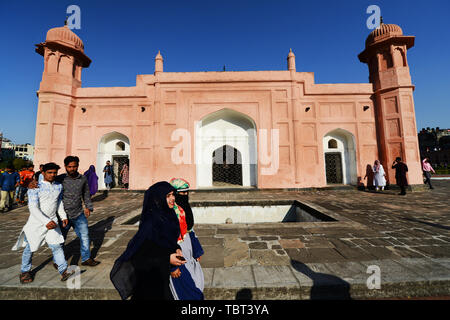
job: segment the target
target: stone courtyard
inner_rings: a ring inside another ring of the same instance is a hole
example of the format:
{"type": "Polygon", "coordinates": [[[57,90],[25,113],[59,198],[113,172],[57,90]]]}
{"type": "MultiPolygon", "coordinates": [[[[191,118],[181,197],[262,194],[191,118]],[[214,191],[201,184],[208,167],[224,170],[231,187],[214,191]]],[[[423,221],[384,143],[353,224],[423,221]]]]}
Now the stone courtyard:
{"type": "MultiPolygon", "coordinates": [[[[267,204],[298,200],[323,213],[333,217],[338,221],[243,224],[197,224],[194,228],[205,251],[201,261],[205,276],[205,299],[357,299],[450,296],[450,180],[433,180],[434,190],[418,190],[401,197],[395,189],[382,192],[359,191],[352,187],[300,190],[236,190],[207,192],[203,191],[191,192],[191,206],[235,204],[267,204]],[[381,288],[368,289],[368,280],[374,267],[379,267],[381,288]]],[[[95,210],[89,219],[92,255],[102,262],[97,268],[81,267],[80,289],[70,289],[61,281],[51,262],[51,252],[45,245],[33,256],[34,283],[21,285],[18,278],[22,251],[10,251],[28,217],[27,207],[21,207],[0,215],[0,299],[120,299],[109,279],[109,273],[115,260],[125,249],[138,227],[125,223],[140,214],[143,200],[143,192],[114,191],[107,194],[99,193],[93,197],[95,210]]],[[[70,264],[80,264],[79,243],[74,232],[70,230],[66,245],[66,255],[70,264]]]]}

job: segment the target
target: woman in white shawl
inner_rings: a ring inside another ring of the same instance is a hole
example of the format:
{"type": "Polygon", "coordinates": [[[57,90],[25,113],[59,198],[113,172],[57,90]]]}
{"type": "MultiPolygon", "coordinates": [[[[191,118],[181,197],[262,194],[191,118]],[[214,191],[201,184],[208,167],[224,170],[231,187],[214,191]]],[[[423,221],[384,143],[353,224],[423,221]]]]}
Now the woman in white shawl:
{"type": "Polygon", "coordinates": [[[385,172],[383,167],[379,160],[376,160],[373,167],[374,177],[373,182],[377,192],[381,187],[381,190],[384,190],[384,188],[386,185],[385,172]]]}

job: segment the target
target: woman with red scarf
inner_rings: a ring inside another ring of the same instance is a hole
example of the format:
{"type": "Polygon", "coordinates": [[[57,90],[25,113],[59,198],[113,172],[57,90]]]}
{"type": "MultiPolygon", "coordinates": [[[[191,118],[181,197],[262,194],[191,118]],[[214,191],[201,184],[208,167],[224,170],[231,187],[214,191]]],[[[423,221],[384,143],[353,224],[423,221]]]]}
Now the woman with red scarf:
{"type": "Polygon", "coordinates": [[[180,235],[178,239],[178,244],[181,248],[183,255],[187,262],[179,267],[173,267],[171,270],[170,287],[173,297],[177,300],[203,300],[204,278],[203,272],[199,261],[204,252],[197,237],[193,229],[194,221],[192,210],[189,204],[188,196],[189,184],[185,179],[173,179],[169,182],[177,191],[175,201],[174,209],[179,221],[180,227],[180,235]]]}

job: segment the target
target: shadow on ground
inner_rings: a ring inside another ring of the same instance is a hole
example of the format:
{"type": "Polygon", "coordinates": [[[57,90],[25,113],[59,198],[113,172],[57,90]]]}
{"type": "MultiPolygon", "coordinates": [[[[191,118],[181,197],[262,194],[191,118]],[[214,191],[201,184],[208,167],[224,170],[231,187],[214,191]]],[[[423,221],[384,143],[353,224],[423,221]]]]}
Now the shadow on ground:
{"type": "Polygon", "coordinates": [[[306,264],[299,262],[295,260],[291,260],[291,264],[294,269],[299,272],[305,275],[313,281],[313,284],[311,288],[310,295],[310,300],[351,300],[350,291],[350,284],[347,282],[336,276],[328,274],[316,272],[310,269],[306,264]]]}
{"type": "MultiPolygon", "coordinates": [[[[91,257],[94,258],[96,257],[103,243],[106,234],[112,227],[114,220],[115,216],[111,216],[105,219],[104,219],[89,227],[89,236],[90,240],[93,245],[91,249],[91,257]]],[[[67,261],[70,261],[70,265],[78,265],[80,261],[81,256],[80,249],[80,239],[77,237],[69,243],[64,245],[64,249],[67,261]]]]}
{"type": "Polygon", "coordinates": [[[92,202],[99,202],[105,200],[108,196],[108,190],[104,190],[101,194],[96,194],[95,196],[91,198],[92,202]]]}
{"type": "MultiPolygon", "coordinates": [[[[114,215],[100,221],[93,225],[89,227],[89,234],[90,240],[93,244],[93,248],[91,250],[91,257],[95,258],[97,254],[103,243],[105,235],[111,228],[114,221],[114,215]]],[[[71,257],[70,265],[78,265],[80,261],[80,241],[78,237],[69,243],[64,246],[64,250],[67,262],[71,257]]],[[[53,263],[53,259],[51,255],[50,257],[45,260],[31,271],[34,276],[41,270],[49,263],[53,263]]],[[[86,270],[82,270],[81,273],[82,273],[86,270]]]]}

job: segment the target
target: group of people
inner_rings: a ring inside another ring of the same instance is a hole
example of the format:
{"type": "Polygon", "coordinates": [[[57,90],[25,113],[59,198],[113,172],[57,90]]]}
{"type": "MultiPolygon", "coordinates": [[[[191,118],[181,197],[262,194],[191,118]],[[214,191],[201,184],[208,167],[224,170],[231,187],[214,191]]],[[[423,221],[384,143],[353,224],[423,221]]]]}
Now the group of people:
{"type": "Polygon", "coordinates": [[[182,179],[173,179],[169,182],[161,181],[151,186],[145,193],[138,231],[128,244],[126,250],[116,261],[110,273],[110,278],[122,299],[143,300],[152,299],[163,300],[203,300],[204,278],[203,272],[199,262],[204,251],[193,229],[194,218],[188,197],[189,183],[182,179]]]}
{"type": "MultiPolygon", "coordinates": [[[[406,164],[402,161],[401,157],[397,157],[394,161],[392,165],[392,169],[395,169],[395,176],[397,185],[399,186],[401,190],[400,195],[406,195],[406,188],[408,185],[407,176],[408,168],[406,164]]],[[[376,191],[383,191],[386,186],[386,174],[382,165],[379,160],[375,160],[373,167],[371,168],[373,173],[373,185],[376,191]]],[[[423,174],[425,178],[424,183],[429,185],[429,189],[434,189],[431,183],[431,172],[435,173],[428,158],[424,158],[422,161],[422,166],[423,174]]]]}
{"type": "MultiPolygon", "coordinates": [[[[126,250],[116,261],[110,275],[112,281],[122,298],[143,299],[203,300],[204,277],[200,262],[201,256],[205,253],[193,229],[194,217],[189,202],[189,183],[182,179],[173,179],[169,182],[162,181],[151,186],[145,193],[143,207],[138,231],[129,243],[126,250]]],[[[19,279],[22,284],[34,282],[34,275],[32,271],[32,261],[33,253],[46,243],[52,252],[54,268],[59,272],[61,281],[66,281],[75,273],[68,268],[64,247],[68,231],[72,226],[80,241],[81,265],[93,267],[97,266],[100,262],[91,257],[88,224],[87,220],[93,211],[91,196],[97,192],[98,187],[97,182],[98,178],[92,165],[83,175],[78,172],[79,158],[75,156],[69,156],[64,159],[66,173],[58,175],[59,166],[52,162],[40,166],[40,171],[32,175],[27,187],[29,218],[22,229],[12,250],[24,248],[19,279]]],[[[5,173],[15,188],[20,179],[11,167],[5,173]]],[[[108,173],[109,168],[105,167],[103,172],[108,173]]],[[[2,176],[1,184],[7,180],[2,176]]]]}
{"type": "Polygon", "coordinates": [[[26,165],[18,172],[15,171],[14,165],[9,164],[4,171],[0,173],[0,211],[3,212],[11,210],[14,204],[14,200],[19,204],[25,204],[25,195],[26,195],[29,183],[33,180],[35,176],[34,169],[34,165],[26,165]]]}
{"type": "MultiPolygon", "coordinates": [[[[110,161],[108,160],[103,170],[104,174],[104,182],[107,190],[109,190],[113,187],[114,183],[114,171],[110,161]]],[[[119,173],[121,178],[121,181],[124,186],[125,189],[128,189],[129,183],[129,171],[128,164],[124,163],[119,173]]]]}
{"type": "Polygon", "coordinates": [[[70,228],[74,230],[80,240],[81,261],[83,266],[96,267],[100,262],[91,257],[88,224],[87,220],[93,210],[90,191],[87,178],[78,172],[79,158],[75,156],[69,156],[64,159],[65,174],[58,175],[59,166],[52,162],[42,165],[39,174],[29,183],[27,192],[28,198],[29,218],[20,233],[17,241],[11,250],[24,249],[22,256],[21,272],[19,278],[21,283],[28,283],[34,281],[34,276],[32,272],[32,256],[45,242],[53,252],[53,265],[61,275],[61,281],[66,281],[74,272],[68,272],[68,264],[64,252],[64,243],[70,228]]]}

